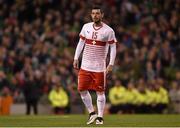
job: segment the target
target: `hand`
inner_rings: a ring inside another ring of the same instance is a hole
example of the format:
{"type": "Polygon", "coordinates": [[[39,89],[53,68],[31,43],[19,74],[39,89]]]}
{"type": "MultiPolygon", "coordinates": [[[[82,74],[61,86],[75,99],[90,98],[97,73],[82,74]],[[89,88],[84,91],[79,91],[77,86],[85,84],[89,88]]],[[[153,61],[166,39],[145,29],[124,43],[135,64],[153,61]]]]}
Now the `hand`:
{"type": "Polygon", "coordinates": [[[73,65],[73,66],[75,69],[79,69],[79,61],[78,60],[74,60],[73,65]]]}
{"type": "Polygon", "coordinates": [[[114,65],[108,65],[106,69],[106,74],[108,74],[112,72],[113,66],[114,65]]]}

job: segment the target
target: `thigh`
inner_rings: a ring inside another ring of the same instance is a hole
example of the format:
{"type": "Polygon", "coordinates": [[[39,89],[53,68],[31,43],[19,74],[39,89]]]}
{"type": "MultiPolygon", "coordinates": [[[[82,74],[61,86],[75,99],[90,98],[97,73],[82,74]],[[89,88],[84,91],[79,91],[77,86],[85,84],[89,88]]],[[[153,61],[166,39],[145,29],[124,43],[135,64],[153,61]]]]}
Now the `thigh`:
{"type": "Polygon", "coordinates": [[[94,90],[99,91],[100,92],[105,91],[105,86],[106,88],[105,84],[106,82],[104,81],[106,81],[104,72],[100,72],[96,73],[93,73],[93,77],[94,81],[93,86],[94,90]]]}
{"type": "Polygon", "coordinates": [[[88,90],[92,88],[92,86],[93,80],[91,76],[91,72],[90,72],[80,69],[79,73],[78,74],[78,90],[81,91],[88,90]]]}

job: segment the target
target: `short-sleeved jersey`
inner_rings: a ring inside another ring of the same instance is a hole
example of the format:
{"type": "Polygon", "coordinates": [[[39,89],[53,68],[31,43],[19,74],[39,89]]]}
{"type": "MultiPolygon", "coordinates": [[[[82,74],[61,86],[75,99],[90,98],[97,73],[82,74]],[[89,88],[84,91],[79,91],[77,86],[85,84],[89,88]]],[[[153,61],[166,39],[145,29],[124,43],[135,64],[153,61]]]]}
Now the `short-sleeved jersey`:
{"type": "Polygon", "coordinates": [[[81,68],[88,71],[97,72],[101,72],[105,71],[106,67],[106,61],[107,55],[109,48],[109,44],[116,43],[117,41],[113,29],[106,24],[102,22],[102,26],[98,28],[98,29],[94,27],[94,23],[92,22],[91,22],[84,25],[80,33],[80,38],[85,41],[85,45],[83,53],[82,60],[81,68]]]}

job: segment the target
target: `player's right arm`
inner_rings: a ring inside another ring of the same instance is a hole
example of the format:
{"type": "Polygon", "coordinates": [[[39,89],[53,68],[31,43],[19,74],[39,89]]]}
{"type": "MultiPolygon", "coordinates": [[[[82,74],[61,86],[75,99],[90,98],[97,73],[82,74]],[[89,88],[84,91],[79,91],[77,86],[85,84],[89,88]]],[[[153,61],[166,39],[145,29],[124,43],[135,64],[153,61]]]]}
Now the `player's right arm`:
{"type": "Polygon", "coordinates": [[[85,43],[85,25],[84,25],[81,30],[80,35],[79,33],[80,38],[76,49],[74,59],[73,66],[75,69],[79,69],[80,67],[79,68],[79,63],[78,59],[84,47],[85,43]]]}
{"type": "Polygon", "coordinates": [[[85,42],[86,41],[80,38],[76,49],[74,59],[73,66],[75,69],[79,69],[79,63],[78,59],[83,49],[85,42]]]}

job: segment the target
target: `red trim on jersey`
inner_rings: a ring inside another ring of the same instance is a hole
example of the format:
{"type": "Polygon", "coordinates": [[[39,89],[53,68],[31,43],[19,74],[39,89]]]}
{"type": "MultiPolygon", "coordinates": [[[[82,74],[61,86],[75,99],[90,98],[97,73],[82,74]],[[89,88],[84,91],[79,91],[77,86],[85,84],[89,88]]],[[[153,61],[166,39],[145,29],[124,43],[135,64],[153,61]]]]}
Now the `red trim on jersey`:
{"type": "Polygon", "coordinates": [[[114,41],[114,40],[112,40],[107,42],[110,44],[116,43],[114,41]]]}
{"type": "Polygon", "coordinates": [[[80,35],[78,36],[83,40],[87,39],[83,36],[81,35],[80,35]]]}
{"type": "Polygon", "coordinates": [[[97,29],[93,23],[93,26],[94,30],[96,31],[103,27],[103,26],[102,22],[100,26],[98,26],[98,27],[97,29]]]}
{"type": "Polygon", "coordinates": [[[86,39],[85,42],[87,44],[96,45],[101,46],[105,46],[106,44],[106,42],[99,41],[88,39],[86,39]]]}

